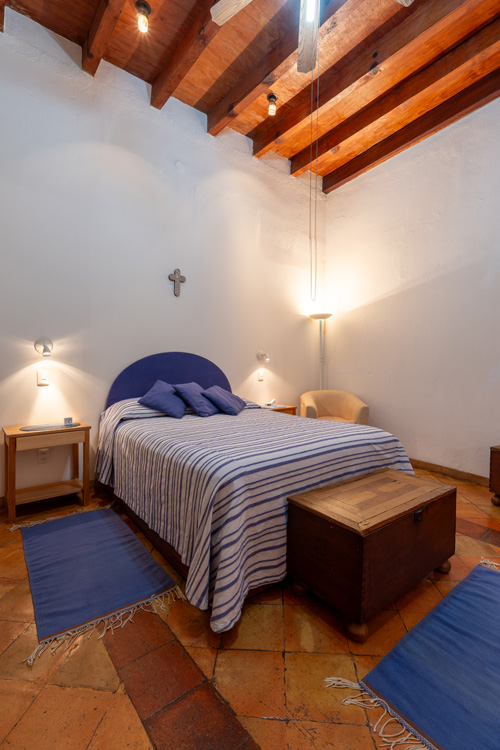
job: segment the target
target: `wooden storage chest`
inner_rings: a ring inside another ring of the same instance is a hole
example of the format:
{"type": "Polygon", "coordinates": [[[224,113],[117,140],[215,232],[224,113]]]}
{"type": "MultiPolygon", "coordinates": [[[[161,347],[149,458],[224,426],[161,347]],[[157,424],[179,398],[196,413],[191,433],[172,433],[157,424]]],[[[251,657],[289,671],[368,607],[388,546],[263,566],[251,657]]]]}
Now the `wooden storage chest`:
{"type": "MultiPolygon", "coordinates": [[[[456,488],[391,469],[381,469],[343,482],[289,497],[288,519],[287,568],[296,581],[306,585],[345,616],[350,623],[364,623],[436,568],[450,569],[444,565],[455,549],[456,503],[456,488]]],[[[360,640],[367,635],[366,627],[360,630],[360,640]]],[[[351,627],[351,635],[355,636],[356,628],[351,627]]]]}

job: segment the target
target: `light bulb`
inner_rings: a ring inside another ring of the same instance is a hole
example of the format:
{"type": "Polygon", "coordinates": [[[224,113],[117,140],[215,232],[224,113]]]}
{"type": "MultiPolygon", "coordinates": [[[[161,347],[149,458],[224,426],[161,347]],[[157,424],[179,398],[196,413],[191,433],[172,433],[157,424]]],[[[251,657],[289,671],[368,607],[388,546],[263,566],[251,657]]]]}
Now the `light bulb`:
{"type": "Polygon", "coordinates": [[[148,30],[148,17],[151,12],[151,8],[148,3],[143,0],[138,0],[135,5],[137,12],[137,18],[138,28],[141,33],[146,33],[148,30]]]}
{"type": "Polygon", "coordinates": [[[276,113],[277,109],[277,95],[271,93],[267,95],[268,105],[268,115],[273,117],[276,113]]]}

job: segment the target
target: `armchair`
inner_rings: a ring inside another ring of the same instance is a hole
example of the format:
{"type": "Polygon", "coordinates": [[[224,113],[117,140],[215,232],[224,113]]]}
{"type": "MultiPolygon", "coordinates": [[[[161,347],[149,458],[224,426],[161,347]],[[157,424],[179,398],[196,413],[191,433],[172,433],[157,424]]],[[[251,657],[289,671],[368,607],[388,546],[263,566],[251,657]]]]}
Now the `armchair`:
{"type": "Polygon", "coordinates": [[[317,390],[307,392],[301,395],[300,400],[300,416],[320,419],[354,423],[367,425],[369,418],[369,407],[357,396],[349,392],[334,390],[317,390]]]}

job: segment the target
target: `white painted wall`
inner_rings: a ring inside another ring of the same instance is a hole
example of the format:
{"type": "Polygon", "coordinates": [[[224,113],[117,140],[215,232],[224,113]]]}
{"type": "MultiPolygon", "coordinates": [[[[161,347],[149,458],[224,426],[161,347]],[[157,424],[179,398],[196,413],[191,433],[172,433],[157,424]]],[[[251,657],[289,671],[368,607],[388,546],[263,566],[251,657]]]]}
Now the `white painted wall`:
{"type": "MultiPolygon", "coordinates": [[[[144,355],[171,350],[191,351],[212,359],[226,372],[235,392],[260,402],[276,397],[280,402],[297,403],[300,392],[318,385],[318,345],[314,323],[306,317],[309,288],[308,181],[290,178],[287,161],[271,158],[267,162],[253,159],[249,140],[232,132],[216,139],[206,134],[205,116],[172,99],[161,112],[150,107],[148,85],[102,62],[95,79],[80,71],[80,50],[7,8],[4,33],[0,35],[0,191],[1,239],[0,316],[0,425],[61,421],[67,415],[92,424],[92,442],[95,447],[99,415],[112,380],[128,364],[144,355]],[[41,334],[54,340],[54,353],[50,361],[40,360],[32,345],[41,334]],[[264,348],[271,357],[263,384],[257,382],[257,348],[264,348]],[[168,276],[177,266],[188,279],[177,299],[168,276]],[[49,368],[51,384],[47,389],[36,386],[36,369],[49,368]]],[[[50,466],[38,466],[31,452],[19,455],[19,486],[48,481],[64,470],[68,453],[55,451],[50,466]]]]}
{"type": "Polygon", "coordinates": [[[328,324],[327,339],[329,386],[357,392],[370,406],[372,423],[397,434],[411,457],[484,476],[489,475],[489,447],[500,443],[500,207],[500,99],[474,113],[330,194],[326,203],[327,293],[330,307],[338,311],[328,324]]]}
{"type": "MultiPolygon", "coordinates": [[[[309,318],[308,178],[293,180],[283,159],[252,159],[250,141],[232,132],[215,139],[206,134],[205,116],[172,99],[161,112],[150,107],[147,85],[103,62],[94,79],[80,70],[80,50],[8,8],[4,33],[0,35],[0,206],[1,230],[0,317],[0,425],[59,420],[68,415],[91,423],[94,447],[99,416],[111,381],[129,362],[157,351],[184,350],[207,356],[224,368],[236,392],[261,402],[271,397],[296,404],[300,393],[318,385],[318,328],[309,318]],[[33,341],[42,334],[54,340],[54,358],[43,363],[33,350],[33,341]],[[272,358],[263,383],[257,383],[255,350],[263,347],[272,358]],[[177,266],[188,277],[179,298],[175,298],[167,275],[177,266]],[[51,387],[37,388],[35,371],[42,365],[50,370],[51,387]]],[[[320,206],[320,271],[324,264],[322,245],[327,236],[327,285],[317,307],[339,311],[327,324],[328,385],[357,392],[370,404],[372,422],[397,434],[412,457],[487,476],[490,445],[500,443],[497,423],[500,370],[498,311],[500,295],[500,142],[498,138],[499,100],[332,193],[320,206]]],[[[19,456],[19,486],[56,479],[66,468],[68,452],[53,451],[50,466],[38,466],[30,452],[19,456]]],[[[4,491],[0,456],[0,495],[4,491]]]]}

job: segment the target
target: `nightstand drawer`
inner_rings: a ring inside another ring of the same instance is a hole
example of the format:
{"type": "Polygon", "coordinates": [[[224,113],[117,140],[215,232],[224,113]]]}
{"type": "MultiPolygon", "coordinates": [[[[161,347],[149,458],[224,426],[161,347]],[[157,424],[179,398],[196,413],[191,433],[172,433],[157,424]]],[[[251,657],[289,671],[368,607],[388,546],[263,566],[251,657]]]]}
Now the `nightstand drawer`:
{"type": "Polygon", "coordinates": [[[16,440],[16,451],[21,451],[32,450],[42,448],[48,448],[58,446],[75,444],[80,443],[85,441],[85,430],[79,430],[71,433],[57,433],[24,437],[16,440]]]}

